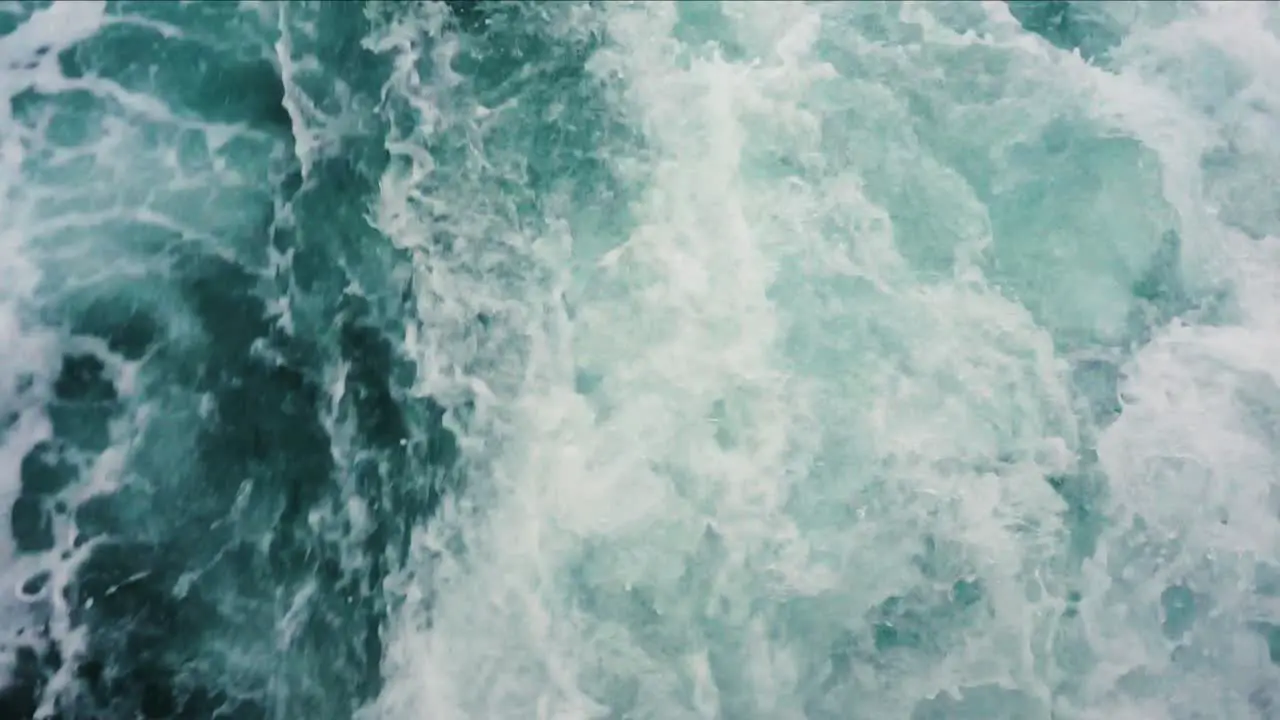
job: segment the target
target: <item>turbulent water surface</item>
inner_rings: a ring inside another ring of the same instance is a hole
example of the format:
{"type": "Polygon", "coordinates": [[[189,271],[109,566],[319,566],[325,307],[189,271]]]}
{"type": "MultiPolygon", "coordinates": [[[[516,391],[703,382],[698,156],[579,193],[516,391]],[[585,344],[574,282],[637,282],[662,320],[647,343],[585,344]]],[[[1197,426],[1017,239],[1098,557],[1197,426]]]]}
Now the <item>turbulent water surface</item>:
{"type": "Polygon", "coordinates": [[[0,717],[53,719],[662,720],[1136,720],[1280,718],[1280,43],[1280,6],[1259,2],[484,2],[474,3],[0,2],[0,496],[0,717]]]}

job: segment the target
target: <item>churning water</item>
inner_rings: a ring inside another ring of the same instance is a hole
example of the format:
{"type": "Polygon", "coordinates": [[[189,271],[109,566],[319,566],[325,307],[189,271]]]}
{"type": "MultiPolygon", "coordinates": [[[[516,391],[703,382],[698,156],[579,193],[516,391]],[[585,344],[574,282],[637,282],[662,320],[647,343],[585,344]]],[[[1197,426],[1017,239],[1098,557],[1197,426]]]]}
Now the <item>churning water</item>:
{"type": "Polygon", "coordinates": [[[73,719],[564,720],[1136,720],[1280,718],[1280,72],[1280,6],[1259,2],[1055,2],[615,2],[495,3],[9,2],[0,4],[0,484],[6,510],[0,551],[0,717],[73,719]]]}

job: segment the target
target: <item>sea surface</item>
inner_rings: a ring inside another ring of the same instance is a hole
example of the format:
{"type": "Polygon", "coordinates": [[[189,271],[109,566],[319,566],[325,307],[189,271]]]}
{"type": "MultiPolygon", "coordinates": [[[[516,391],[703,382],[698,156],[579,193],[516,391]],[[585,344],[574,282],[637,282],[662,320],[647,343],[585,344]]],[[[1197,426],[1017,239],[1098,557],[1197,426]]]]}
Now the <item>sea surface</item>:
{"type": "Polygon", "coordinates": [[[1280,718],[1280,8],[1273,2],[216,2],[0,2],[0,718],[7,720],[1237,720],[1280,718]]]}

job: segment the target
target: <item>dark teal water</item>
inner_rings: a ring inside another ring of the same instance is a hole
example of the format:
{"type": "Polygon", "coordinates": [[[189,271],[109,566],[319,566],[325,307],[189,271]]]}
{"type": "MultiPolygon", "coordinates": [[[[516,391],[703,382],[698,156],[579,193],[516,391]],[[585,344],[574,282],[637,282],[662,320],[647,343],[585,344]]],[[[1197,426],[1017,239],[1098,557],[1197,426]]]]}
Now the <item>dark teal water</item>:
{"type": "Polygon", "coordinates": [[[1280,126],[1280,15],[1263,3],[1048,3],[447,3],[17,2],[0,6],[0,485],[10,512],[0,552],[0,718],[655,718],[1170,719],[1280,717],[1280,494],[1280,201],[1273,180],[1280,126]]]}

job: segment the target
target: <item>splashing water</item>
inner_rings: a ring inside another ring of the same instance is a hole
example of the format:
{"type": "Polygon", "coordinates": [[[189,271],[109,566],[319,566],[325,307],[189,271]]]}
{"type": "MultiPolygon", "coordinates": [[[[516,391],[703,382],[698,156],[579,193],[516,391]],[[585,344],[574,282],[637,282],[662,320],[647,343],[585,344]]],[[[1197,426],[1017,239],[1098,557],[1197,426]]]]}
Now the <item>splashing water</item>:
{"type": "Polygon", "coordinates": [[[1280,80],[1280,11],[1265,2],[222,3],[18,2],[0,9],[0,468],[9,514],[0,559],[0,716],[22,718],[694,719],[1280,719],[1280,266],[1280,80]]]}

